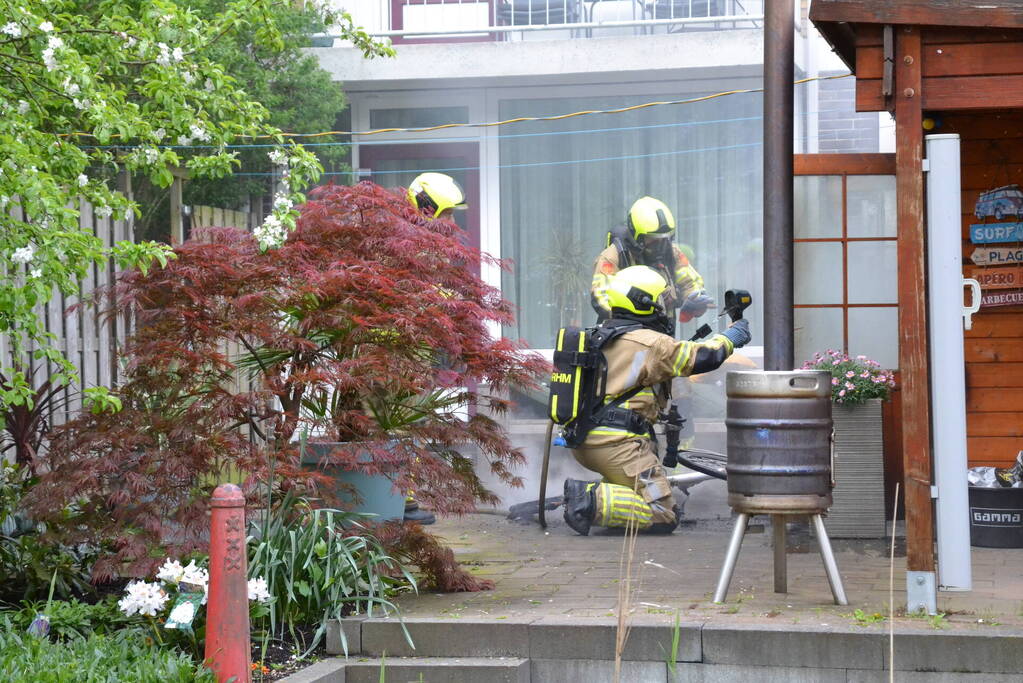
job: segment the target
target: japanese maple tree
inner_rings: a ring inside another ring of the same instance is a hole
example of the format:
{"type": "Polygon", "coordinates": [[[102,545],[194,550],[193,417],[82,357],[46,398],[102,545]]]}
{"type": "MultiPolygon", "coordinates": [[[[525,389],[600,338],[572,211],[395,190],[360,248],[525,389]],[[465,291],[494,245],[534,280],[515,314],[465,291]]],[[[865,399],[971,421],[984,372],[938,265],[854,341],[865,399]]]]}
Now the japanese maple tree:
{"type": "Polygon", "coordinates": [[[289,486],[316,486],[321,475],[298,467],[299,436],[346,442],[331,454],[332,465],[391,476],[399,490],[415,489],[418,500],[439,512],[468,512],[477,501],[496,502],[477,475],[469,455],[475,451],[497,477],[513,486],[520,483],[511,468],[524,460],[494,417],[508,407],[502,397],[510,387],[531,385],[546,363],[488,329],[512,322],[512,306],[473,272],[494,260],[466,244],[453,222],[427,220],[399,195],[366,182],[353,187],[327,186],[314,191],[283,246],[265,251],[250,234],[231,228],[213,228],[175,249],[176,258],[150,272],[129,271],[110,295],[112,314],[135,316],[135,331],[126,348],[126,381],[117,391],[124,409],[83,415],[52,434],[48,473],[34,491],[35,511],[54,521],[70,505],[80,512],[62,531],[73,539],[113,542],[118,552],[96,566],[100,576],[116,573],[126,561],[147,569],[155,557],[180,556],[201,547],[209,492],[226,471],[241,472],[250,493],[269,480],[270,469],[289,486]]]}

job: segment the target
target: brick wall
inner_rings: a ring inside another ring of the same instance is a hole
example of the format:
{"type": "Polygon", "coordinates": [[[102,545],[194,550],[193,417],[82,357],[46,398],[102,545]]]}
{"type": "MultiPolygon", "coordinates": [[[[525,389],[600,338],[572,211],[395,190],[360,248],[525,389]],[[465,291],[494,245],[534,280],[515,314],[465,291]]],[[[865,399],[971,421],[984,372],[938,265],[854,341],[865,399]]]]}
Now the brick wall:
{"type": "MultiPolygon", "coordinates": [[[[820,81],[818,101],[819,153],[870,153],[879,151],[878,118],[877,113],[856,113],[855,108],[855,79],[851,77],[820,81]]],[[[821,76],[834,75],[822,72],[821,76]]]]}

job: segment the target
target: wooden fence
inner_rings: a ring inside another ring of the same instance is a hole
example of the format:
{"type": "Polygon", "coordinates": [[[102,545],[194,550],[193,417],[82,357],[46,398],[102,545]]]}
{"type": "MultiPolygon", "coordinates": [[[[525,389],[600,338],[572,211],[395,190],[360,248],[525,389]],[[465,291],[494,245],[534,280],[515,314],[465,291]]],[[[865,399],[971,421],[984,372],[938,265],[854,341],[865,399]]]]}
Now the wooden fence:
{"type": "MultiPolygon", "coordinates": [[[[121,378],[120,354],[130,330],[130,320],[119,316],[110,318],[100,315],[103,303],[75,305],[87,300],[96,290],[113,284],[120,271],[111,260],[105,267],[94,263],[80,282],[78,294],[67,296],[55,289],[50,300],[36,308],[37,314],[55,339],[56,346],[74,366],[80,379],[77,386],[64,387],[50,416],[50,426],[62,424],[80,411],[82,406],[81,390],[97,386],[115,387],[121,378]]],[[[98,238],[108,247],[119,241],[134,239],[133,220],[114,220],[97,216],[91,204],[83,199],[80,203],[80,228],[98,238]]],[[[31,376],[29,380],[36,388],[54,376],[56,367],[32,358],[32,345],[15,359],[12,342],[7,335],[0,335],[0,367],[18,366],[31,376]]],[[[257,214],[196,205],[192,211],[193,227],[229,226],[252,230],[250,222],[258,220],[257,214]]],[[[234,382],[234,391],[247,391],[249,380],[240,373],[234,382]]],[[[227,349],[230,358],[241,356],[241,349],[231,343],[227,349]]],[[[17,205],[12,215],[17,219],[24,219],[17,205]]]]}
{"type": "MultiPolygon", "coordinates": [[[[56,408],[51,415],[51,424],[61,424],[81,409],[81,389],[99,386],[115,386],[119,376],[118,356],[127,334],[128,322],[121,318],[100,319],[100,305],[87,304],[70,309],[90,296],[95,290],[113,284],[119,271],[112,259],[104,266],[94,263],[80,282],[77,295],[65,295],[55,288],[50,300],[37,306],[36,311],[40,320],[44,321],[46,330],[54,336],[56,345],[77,370],[80,380],[79,386],[65,387],[56,401],[56,408]]],[[[79,206],[81,230],[98,237],[107,248],[119,241],[133,240],[132,220],[114,220],[98,216],[90,203],[82,199],[79,206]]],[[[28,381],[37,387],[53,377],[57,369],[51,364],[31,358],[35,347],[31,346],[15,359],[12,341],[7,335],[0,335],[0,364],[4,367],[19,366],[30,376],[28,381]]],[[[24,220],[20,206],[16,205],[12,213],[16,219],[24,220]]]]}

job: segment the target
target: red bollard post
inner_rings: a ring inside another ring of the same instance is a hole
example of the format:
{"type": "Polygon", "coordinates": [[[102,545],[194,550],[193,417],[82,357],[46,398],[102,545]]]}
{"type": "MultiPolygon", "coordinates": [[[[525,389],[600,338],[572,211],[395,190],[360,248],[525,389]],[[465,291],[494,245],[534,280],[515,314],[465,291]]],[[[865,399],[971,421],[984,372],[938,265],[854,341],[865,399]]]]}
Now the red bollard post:
{"type": "Polygon", "coordinates": [[[251,679],[250,640],[246,562],[245,507],[244,495],[239,487],[233,484],[222,484],[215,489],[211,501],[210,572],[209,576],[205,651],[206,665],[215,672],[218,682],[250,683],[251,679]]]}

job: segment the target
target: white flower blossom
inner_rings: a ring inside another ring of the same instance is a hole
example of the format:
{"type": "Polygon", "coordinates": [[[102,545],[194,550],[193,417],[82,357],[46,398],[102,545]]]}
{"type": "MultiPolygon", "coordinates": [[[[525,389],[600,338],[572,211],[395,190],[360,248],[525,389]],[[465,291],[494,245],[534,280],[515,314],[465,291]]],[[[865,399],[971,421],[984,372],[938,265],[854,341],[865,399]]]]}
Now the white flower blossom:
{"type": "Polygon", "coordinates": [[[205,587],[209,581],[209,575],[207,570],[197,566],[193,560],[188,565],[183,568],[183,572],[180,581],[182,582],[205,587]]]}
{"type": "Polygon", "coordinates": [[[193,140],[187,136],[182,135],[177,138],[178,146],[189,146],[193,140]]]}
{"type": "Polygon", "coordinates": [[[183,74],[183,79],[186,84],[191,85],[195,80],[195,75],[190,71],[185,71],[183,74]]]}
{"type": "Polygon", "coordinates": [[[157,572],[156,578],[166,583],[178,584],[184,574],[184,568],[178,561],[167,557],[164,563],[157,572]]]}
{"type": "Polygon", "coordinates": [[[44,21],[39,26],[40,30],[44,32],[50,32],[54,29],[54,25],[49,21],[44,21]]]}
{"type": "Polygon", "coordinates": [[[22,247],[15,250],[12,254],[11,258],[15,263],[26,264],[32,261],[34,254],[34,248],[30,245],[22,247]]]}
{"type": "Polygon", "coordinates": [[[134,47],[137,43],[137,39],[129,35],[125,37],[125,42],[127,47],[130,48],[134,47]]]}
{"type": "Polygon", "coordinates": [[[210,135],[201,125],[192,123],[190,126],[191,137],[199,140],[205,142],[209,141],[210,135]]]}
{"type": "Polygon", "coordinates": [[[48,71],[54,71],[57,67],[57,63],[55,57],[55,51],[53,47],[48,47],[42,51],[42,60],[48,71]]]}
{"type": "Polygon", "coordinates": [[[170,47],[164,43],[158,43],[158,48],[160,52],[159,56],[154,60],[161,66],[169,66],[171,62],[170,47]]]}
{"type": "Polygon", "coordinates": [[[88,176],[83,173],[78,175],[77,182],[79,187],[85,187],[88,183],[88,176]]]}
{"type": "Polygon", "coordinates": [[[40,278],[42,275],[42,270],[40,269],[32,269],[29,274],[31,278],[40,278]]]}
{"type": "Polygon", "coordinates": [[[0,195],[0,209],[5,208],[9,201],[9,197],[6,195],[0,195]]]}
{"type": "Polygon", "coordinates": [[[13,38],[19,38],[22,32],[21,27],[16,23],[12,21],[3,26],[3,27],[0,31],[1,32],[10,36],[13,38]]]}
{"type": "Polygon", "coordinates": [[[287,155],[283,150],[275,149],[268,153],[269,160],[276,165],[285,165],[287,162],[287,155]]]}
{"type": "Polygon", "coordinates": [[[159,151],[155,148],[149,147],[142,150],[142,155],[146,164],[153,165],[158,161],[159,157],[159,151]]]}
{"type": "Polygon", "coordinates": [[[18,105],[18,114],[24,115],[28,113],[30,109],[30,106],[28,102],[24,100],[19,100],[18,105]]]}
{"type": "Polygon", "coordinates": [[[126,588],[126,594],[118,603],[119,608],[128,616],[139,614],[145,616],[155,616],[165,605],[169,596],[158,584],[141,581],[132,581],[126,588]]]}
{"type": "Polygon", "coordinates": [[[276,214],[272,214],[267,216],[262,224],[253,230],[253,234],[262,248],[266,249],[280,246],[287,237],[287,228],[276,214]]]}
{"type": "Polygon", "coordinates": [[[69,79],[65,79],[63,85],[65,92],[69,97],[73,97],[80,93],[80,86],[69,79]]]}
{"type": "Polygon", "coordinates": [[[109,206],[99,206],[95,208],[95,212],[96,216],[102,219],[110,218],[114,210],[109,206]]]}
{"type": "Polygon", "coordinates": [[[183,50],[179,47],[175,47],[172,53],[172,57],[173,61],[178,62],[183,61],[184,57],[183,50]]]}
{"type": "Polygon", "coordinates": [[[281,194],[277,194],[274,198],[273,205],[274,212],[283,211],[289,211],[293,206],[293,202],[287,195],[281,194]]]}
{"type": "Polygon", "coordinates": [[[165,128],[161,127],[153,131],[153,135],[157,142],[162,141],[166,134],[165,128]]]}
{"type": "Polygon", "coordinates": [[[62,48],[64,44],[63,40],[58,36],[51,36],[48,40],[48,46],[54,50],[62,48]]]}
{"type": "Polygon", "coordinates": [[[92,103],[88,98],[82,99],[81,100],[76,97],[72,98],[72,103],[75,108],[82,110],[90,108],[92,103]]]}
{"type": "Polygon", "coordinates": [[[247,581],[248,599],[264,603],[269,602],[270,596],[266,579],[262,577],[251,579],[247,581]]]}
{"type": "Polygon", "coordinates": [[[207,77],[204,84],[205,90],[212,93],[215,89],[215,85],[211,79],[207,77]]]}

